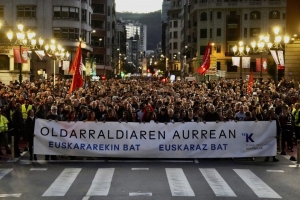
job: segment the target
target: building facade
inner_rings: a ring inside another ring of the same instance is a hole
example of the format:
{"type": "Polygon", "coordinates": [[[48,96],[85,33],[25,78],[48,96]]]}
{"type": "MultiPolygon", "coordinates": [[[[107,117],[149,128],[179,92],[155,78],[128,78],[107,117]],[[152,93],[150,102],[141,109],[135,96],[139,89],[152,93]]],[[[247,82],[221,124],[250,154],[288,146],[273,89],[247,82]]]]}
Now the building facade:
{"type": "MultiPolygon", "coordinates": [[[[165,39],[170,42],[166,47],[165,53],[169,58],[169,65],[171,65],[170,60],[174,59],[177,52],[181,54],[180,62],[182,67],[186,74],[195,73],[197,69],[201,64],[204,53],[208,42],[213,43],[212,51],[213,55],[216,59],[215,65],[216,69],[226,72],[226,78],[238,78],[240,75],[240,69],[232,65],[232,58],[233,54],[232,47],[238,45],[238,41],[242,41],[250,47],[253,40],[258,41],[260,34],[269,34],[271,39],[274,40],[273,28],[276,26],[280,27],[280,32],[286,35],[286,0],[218,0],[214,1],[204,0],[171,0],[168,18],[168,28],[169,35],[165,39]],[[178,21],[179,29],[174,29],[174,20],[178,21]],[[174,42],[178,42],[176,52],[174,48],[174,42]],[[188,69],[183,68],[186,61],[188,69]],[[179,35],[174,37],[175,33],[179,35]]],[[[250,73],[250,69],[254,72],[254,78],[259,77],[260,72],[257,71],[256,64],[256,59],[261,55],[253,53],[251,49],[250,53],[251,61],[249,69],[242,69],[242,74],[243,78],[250,73]]],[[[262,57],[272,59],[266,52],[262,57]]],[[[263,73],[264,77],[267,78],[269,74],[263,73]]]]}
{"type": "MultiPolygon", "coordinates": [[[[6,39],[6,33],[8,30],[17,31],[17,24],[22,23],[24,26],[24,32],[30,30],[35,32],[37,39],[40,37],[44,39],[44,44],[49,44],[51,39],[56,39],[56,44],[60,44],[65,50],[70,52],[70,61],[74,57],[79,41],[80,36],[83,40],[82,46],[84,54],[93,50],[89,40],[92,28],[91,25],[91,16],[93,12],[91,5],[91,0],[67,0],[63,1],[57,0],[53,0],[49,1],[45,0],[38,1],[32,0],[26,0],[10,1],[0,0],[0,17],[2,22],[1,33],[1,46],[2,50],[0,54],[1,60],[4,61],[0,70],[2,82],[7,83],[13,80],[18,80],[18,77],[21,73],[23,80],[30,79],[41,76],[37,73],[41,71],[51,77],[55,71],[56,76],[64,76],[61,66],[57,60],[53,60],[46,56],[41,60],[34,52],[28,62],[21,65],[22,73],[18,69],[20,65],[14,64],[14,56],[11,45],[15,39],[15,36],[10,43],[10,41],[6,39]]],[[[44,49],[44,46],[35,47],[35,49],[30,45],[29,49],[34,50],[37,48],[44,49]]]]}

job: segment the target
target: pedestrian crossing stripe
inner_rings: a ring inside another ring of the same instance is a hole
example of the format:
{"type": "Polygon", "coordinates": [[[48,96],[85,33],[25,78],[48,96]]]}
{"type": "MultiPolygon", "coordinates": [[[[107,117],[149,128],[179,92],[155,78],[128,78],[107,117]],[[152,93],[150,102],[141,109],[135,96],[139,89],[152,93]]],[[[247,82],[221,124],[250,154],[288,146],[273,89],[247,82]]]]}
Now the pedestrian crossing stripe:
{"type": "Polygon", "coordinates": [[[56,179],[52,184],[45,192],[42,196],[65,196],[66,192],[67,192],[81,170],[81,168],[67,168],[63,170],[63,171],[56,179]]]}
{"type": "Polygon", "coordinates": [[[112,179],[114,172],[114,168],[99,168],[92,182],[92,184],[89,189],[86,195],[89,196],[107,196],[109,192],[109,190],[111,186],[112,179]]]}
{"type": "Polygon", "coordinates": [[[253,191],[259,198],[283,198],[280,196],[271,188],[258,177],[252,172],[250,170],[246,169],[234,169],[234,170],[240,177],[253,191]]]}
{"type": "Polygon", "coordinates": [[[238,197],[226,182],[216,170],[217,169],[208,168],[206,169],[200,169],[200,171],[216,195],[216,196],[231,197],[238,197]]]}
{"type": "MultiPolygon", "coordinates": [[[[278,199],[283,197],[278,194],[262,180],[249,169],[232,169],[259,198],[269,198],[278,199]]],[[[194,191],[189,182],[182,168],[165,168],[166,175],[172,196],[195,196],[194,191]]],[[[43,194],[42,196],[65,196],[82,169],[83,168],[65,168],[43,194]]],[[[113,179],[115,168],[99,168],[96,173],[89,189],[85,196],[88,200],[92,196],[108,196],[113,179]]],[[[216,196],[221,197],[238,197],[218,172],[215,168],[199,168],[200,172],[216,196]]],[[[152,192],[150,191],[146,193],[130,192],[128,196],[152,196],[152,192]]],[[[6,169],[0,169],[0,180],[12,171],[11,167],[6,169]]],[[[0,194],[0,197],[19,197],[22,195],[18,193],[19,194],[0,194]]]]}
{"type": "Polygon", "coordinates": [[[14,169],[0,169],[0,180],[7,174],[13,170],[14,169]]]}

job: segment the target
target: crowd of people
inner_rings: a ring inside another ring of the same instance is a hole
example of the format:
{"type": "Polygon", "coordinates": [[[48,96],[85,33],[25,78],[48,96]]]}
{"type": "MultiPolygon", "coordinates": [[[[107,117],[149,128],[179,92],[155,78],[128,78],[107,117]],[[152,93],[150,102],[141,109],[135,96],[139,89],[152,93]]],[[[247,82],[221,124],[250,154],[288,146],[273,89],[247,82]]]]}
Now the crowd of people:
{"type": "MultiPolygon", "coordinates": [[[[276,86],[273,80],[265,80],[261,83],[254,82],[251,89],[248,88],[248,82],[241,83],[238,79],[228,80],[222,79],[207,81],[201,83],[180,81],[172,82],[163,82],[159,80],[130,79],[124,80],[112,79],[86,83],[84,87],[78,89],[70,94],[68,93],[71,80],[66,79],[56,80],[56,86],[51,80],[38,80],[31,82],[27,80],[20,83],[16,81],[7,85],[0,83],[0,106],[1,110],[0,125],[0,144],[4,146],[7,154],[11,153],[9,148],[10,140],[10,135],[14,134],[15,157],[20,157],[20,152],[18,146],[20,139],[29,142],[30,159],[37,159],[32,150],[35,118],[64,121],[112,121],[135,122],[148,122],[153,121],[159,123],[193,122],[234,121],[254,121],[277,120],[277,134],[282,136],[282,155],[286,150],[293,151],[293,138],[300,139],[300,118],[299,114],[300,106],[297,102],[299,98],[299,91],[293,80],[288,81],[283,78],[276,86]]],[[[57,158],[54,156],[45,156],[46,160],[57,158]]],[[[279,161],[275,156],[272,161],[279,161]]],[[[265,161],[270,160],[266,157],[265,161]]]]}

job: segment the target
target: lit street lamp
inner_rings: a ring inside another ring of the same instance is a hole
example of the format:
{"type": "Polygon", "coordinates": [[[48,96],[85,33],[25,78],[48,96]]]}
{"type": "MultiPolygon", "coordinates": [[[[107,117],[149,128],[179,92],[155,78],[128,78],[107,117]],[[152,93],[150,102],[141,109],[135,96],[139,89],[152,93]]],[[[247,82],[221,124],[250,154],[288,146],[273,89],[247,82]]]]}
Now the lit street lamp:
{"type": "Polygon", "coordinates": [[[264,52],[268,53],[269,52],[268,50],[272,47],[272,43],[270,41],[269,43],[270,37],[269,35],[261,35],[258,42],[254,41],[251,44],[254,53],[260,53],[260,75],[259,79],[261,84],[263,79],[262,73],[263,69],[262,54],[264,52]],[[264,48],[266,47],[267,44],[268,49],[264,48]]]}
{"type": "MultiPolygon", "coordinates": [[[[25,33],[23,29],[24,29],[24,27],[21,23],[16,27],[18,27],[18,31],[14,33],[13,31],[9,30],[7,33],[7,37],[11,43],[12,46],[15,45],[19,47],[19,54],[21,55],[18,55],[21,60],[22,54],[22,46],[29,47],[30,47],[31,44],[36,44],[36,40],[34,39],[36,34],[33,32],[29,30],[25,33]],[[14,36],[14,34],[16,35],[16,39],[15,42],[12,42],[12,40],[14,36]]],[[[22,82],[22,61],[18,61],[19,75],[19,79],[20,85],[22,82]]],[[[27,52],[26,52],[27,54],[29,53],[27,52]]],[[[29,55],[24,55],[27,56],[29,55]]]]}
{"type": "Polygon", "coordinates": [[[279,32],[280,31],[279,27],[275,27],[273,30],[275,35],[275,39],[273,44],[271,48],[270,49],[271,54],[277,66],[276,65],[275,76],[275,85],[277,85],[278,79],[278,69],[279,67],[282,68],[285,66],[284,57],[284,49],[286,44],[289,43],[290,39],[291,38],[287,35],[283,35],[285,36],[280,35],[279,32]],[[283,39],[284,46],[282,46],[282,37],[283,39]]]}
{"type": "Polygon", "coordinates": [[[242,75],[242,58],[243,56],[247,56],[249,53],[250,49],[251,48],[247,46],[245,47],[242,40],[241,42],[240,40],[238,48],[236,44],[232,49],[234,53],[234,55],[240,57],[240,79],[241,87],[243,82],[242,75]]]}
{"type": "Polygon", "coordinates": [[[52,38],[50,46],[49,44],[45,45],[45,51],[48,56],[54,60],[54,65],[53,82],[54,87],[56,83],[56,64],[55,64],[58,59],[58,61],[67,60],[69,58],[70,54],[68,52],[64,52],[64,48],[62,48],[62,46],[58,44],[58,45],[55,44],[55,40],[53,39],[52,38]]]}

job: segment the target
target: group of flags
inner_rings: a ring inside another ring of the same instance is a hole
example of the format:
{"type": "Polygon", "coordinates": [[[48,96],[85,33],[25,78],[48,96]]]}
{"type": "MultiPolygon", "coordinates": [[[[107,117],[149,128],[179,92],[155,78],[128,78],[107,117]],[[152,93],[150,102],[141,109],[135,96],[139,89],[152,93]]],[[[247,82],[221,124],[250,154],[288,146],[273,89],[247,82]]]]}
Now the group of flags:
{"type": "MultiPolygon", "coordinates": [[[[210,67],[210,58],[211,50],[210,43],[209,41],[206,47],[205,53],[202,59],[202,62],[201,66],[197,69],[197,72],[201,75],[205,74],[210,67]]],[[[250,94],[251,93],[253,89],[252,90],[253,84],[253,74],[252,70],[251,70],[248,82],[247,93],[248,94],[250,94]]],[[[250,64],[250,59],[246,61],[249,61],[249,66],[250,64]]],[[[250,69],[250,66],[249,67],[250,69]]]]}

